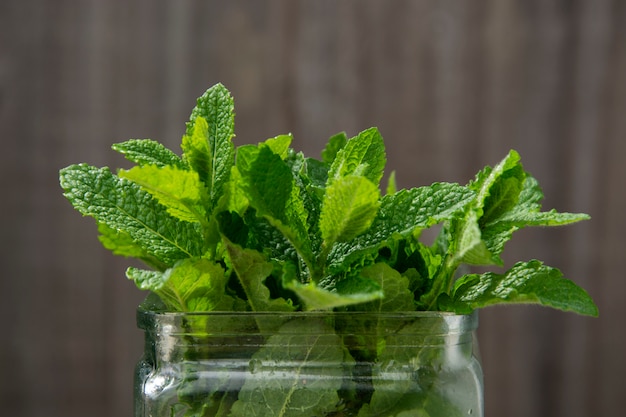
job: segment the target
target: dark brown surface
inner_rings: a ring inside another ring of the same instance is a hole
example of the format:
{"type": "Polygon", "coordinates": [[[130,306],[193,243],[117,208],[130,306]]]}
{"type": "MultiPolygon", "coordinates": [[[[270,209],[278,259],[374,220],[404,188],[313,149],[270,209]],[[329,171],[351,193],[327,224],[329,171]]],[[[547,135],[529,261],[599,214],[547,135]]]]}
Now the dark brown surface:
{"type": "Polygon", "coordinates": [[[400,187],[420,186],[438,180],[465,182],[483,165],[496,163],[511,148],[517,149],[546,192],[545,208],[591,213],[593,221],[563,229],[522,231],[507,249],[506,260],[538,258],[561,268],[565,275],[588,289],[600,306],[601,319],[590,319],[534,307],[492,308],[481,313],[480,339],[486,380],[486,415],[490,417],[621,416],[626,378],[625,285],[624,270],[626,223],[626,1],[293,1],[83,1],[3,0],[0,4],[0,117],[2,214],[0,300],[1,333],[0,356],[0,415],[30,417],[131,416],[132,368],[141,351],[142,336],[134,325],[134,308],[143,295],[124,279],[125,260],[115,258],[100,247],[92,220],[81,218],[63,198],[57,181],[58,169],[76,161],[119,167],[125,161],[109,149],[112,142],[149,137],[176,149],[195,98],[216,81],[223,82],[235,95],[237,144],[256,142],[280,133],[293,132],[299,149],[316,156],[328,136],[342,129],[352,135],[374,124],[380,128],[388,146],[388,169],[395,169],[400,187]]]}

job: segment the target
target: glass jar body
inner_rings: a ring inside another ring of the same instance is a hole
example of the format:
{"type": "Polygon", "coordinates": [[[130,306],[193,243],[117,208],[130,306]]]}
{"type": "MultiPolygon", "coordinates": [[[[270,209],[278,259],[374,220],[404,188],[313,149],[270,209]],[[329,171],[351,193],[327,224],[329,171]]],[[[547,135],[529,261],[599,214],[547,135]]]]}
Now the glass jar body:
{"type": "Polygon", "coordinates": [[[446,417],[483,415],[483,388],[481,367],[476,354],[474,332],[477,326],[477,315],[461,315],[425,312],[394,313],[324,312],[289,313],[160,313],[139,309],[138,324],[146,333],[145,353],[135,369],[135,417],[229,416],[294,417],[350,416],[361,417],[446,417]]]}

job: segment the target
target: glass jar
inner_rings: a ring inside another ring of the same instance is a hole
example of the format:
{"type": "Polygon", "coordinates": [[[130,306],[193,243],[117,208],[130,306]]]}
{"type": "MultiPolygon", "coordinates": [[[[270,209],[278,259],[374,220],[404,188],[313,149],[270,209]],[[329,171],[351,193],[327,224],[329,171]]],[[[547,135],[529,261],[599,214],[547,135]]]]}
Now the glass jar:
{"type": "Polygon", "coordinates": [[[477,316],[430,312],[387,313],[343,312],[252,313],[248,312],[176,313],[158,312],[140,308],[138,312],[138,326],[145,331],[145,352],[136,369],[135,388],[135,417],[217,417],[318,417],[327,416],[384,417],[430,417],[483,416],[483,388],[481,368],[476,354],[474,333],[478,322],[477,316]]]}

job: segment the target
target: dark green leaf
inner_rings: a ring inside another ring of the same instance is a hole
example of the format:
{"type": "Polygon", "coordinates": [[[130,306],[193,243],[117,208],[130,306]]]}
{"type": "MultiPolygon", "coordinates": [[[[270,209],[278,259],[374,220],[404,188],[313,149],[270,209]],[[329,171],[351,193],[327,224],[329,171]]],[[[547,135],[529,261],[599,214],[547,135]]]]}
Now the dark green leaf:
{"type": "Polygon", "coordinates": [[[289,166],[266,145],[259,148],[253,147],[242,147],[238,148],[237,166],[241,175],[242,187],[250,204],[256,211],[258,215],[263,217],[279,230],[292,244],[308,266],[313,266],[313,257],[310,240],[308,235],[307,216],[303,201],[289,166]]]}
{"type": "Polygon", "coordinates": [[[159,204],[150,194],[143,190],[136,184],[127,180],[118,178],[111,173],[108,168],[96,168],[85,164],[69,166],[60,172],[61,187],[65,190],[65,195],[75,208],[84,215],[94,217],[99,224],[103,224],[111,229],[124,232],[141,248],[164,264],[170,266],[180,259],[201,255],[203,251],[203,241],[200,229],[197,224],[180,221],[169,215],[165,207],[159,204]]]}
{"type": "Polygon", "coordinates": [[[466,187],[449,183],[436,183],[430,186],[398,191],[394,194],[382,197],[378,213],[371,226],[367,231],[350,242],[343,244],[337,244],[329,256],[329,272],[341,271],[348,264],[368,254],[377,252],[388,240],[410,236],[417,230],[427,228],[440,222],[454,218],[474,197],[474,193],[466,187]]]}
{"type": "Polygon", "coordinates": [[[522,262],[518,263],[504,274],[486,273],[481,275],[475,274],[464,276],[456,282],[451,297],[453,305],[464,303],[472,309],[484,307],[496,304],[519,303],[539,304],[566,311],[572,311],[582,315],[597,316],[599,311],[587,293],[573,282],[564,278],[559,270],[544,265],[540,262],[535,260],[526,263],[522,262]]]}
{"type": "Polygon", "coordinates": [[[186,165],[180,157],[170,150],[158,142],[148,139],[132,139],[124,142],[112,145],[113,149],[123,154],[129,160],[141,166],[147,165],[166,166],[171,165],[182,169],[186,169],[186,165]]]}

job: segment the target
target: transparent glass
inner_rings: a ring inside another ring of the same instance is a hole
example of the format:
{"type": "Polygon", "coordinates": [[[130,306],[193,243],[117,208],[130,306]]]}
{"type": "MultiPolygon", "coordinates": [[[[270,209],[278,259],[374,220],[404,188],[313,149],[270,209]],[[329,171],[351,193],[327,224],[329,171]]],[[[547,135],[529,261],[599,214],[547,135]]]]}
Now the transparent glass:
{"type": "Polygon", "coordinates": [[[138,326],[145,331],[145,352],[136,369],[135,388],[135,417],[227,416],[232,417],[320,417],[325,416],[392,417],[430,417],[483,416],[483,383],[474,334],[478,323],[477,314],[461,315],[427,312],[393,313],[323,312],[273,313],[163,313],[140,308],[138,312],[138,326]]]}

